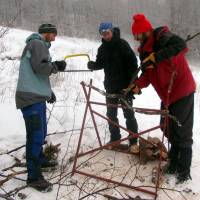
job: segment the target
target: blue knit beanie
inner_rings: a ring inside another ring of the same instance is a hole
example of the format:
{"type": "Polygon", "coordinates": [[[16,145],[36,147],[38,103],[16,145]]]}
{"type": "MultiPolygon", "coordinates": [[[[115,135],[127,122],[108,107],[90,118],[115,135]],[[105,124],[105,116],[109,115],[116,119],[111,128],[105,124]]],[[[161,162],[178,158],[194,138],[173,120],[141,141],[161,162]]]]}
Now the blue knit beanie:
{"type": "Polygon", "coordinates": [[[112,22],[104,22],[100,24],[99,28],[99,32],[100,34],[106,31],[114,29],[113,28],[112,22]]]}

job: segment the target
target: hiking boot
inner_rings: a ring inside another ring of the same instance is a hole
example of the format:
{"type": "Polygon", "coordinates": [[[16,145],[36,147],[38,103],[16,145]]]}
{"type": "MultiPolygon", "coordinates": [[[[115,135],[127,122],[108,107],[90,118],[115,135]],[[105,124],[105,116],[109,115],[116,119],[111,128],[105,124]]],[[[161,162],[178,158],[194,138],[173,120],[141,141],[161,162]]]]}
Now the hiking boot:
{"type": "Polygon", "coordinates": [[[130,145],[129,148],[130,153],[137,154],[140,152],[139,145],[138,146],[136,142],[135,144],[130,145]]]}
{"type": "Polygon", "coordinates": [[[43,176],[42,176],[37,179],[28,179],[27,182],[27,186],[30,187],[31,187],[41,192],[48,192],[52,191],[53,185],[49,182],[45,180],[43,176]]]}

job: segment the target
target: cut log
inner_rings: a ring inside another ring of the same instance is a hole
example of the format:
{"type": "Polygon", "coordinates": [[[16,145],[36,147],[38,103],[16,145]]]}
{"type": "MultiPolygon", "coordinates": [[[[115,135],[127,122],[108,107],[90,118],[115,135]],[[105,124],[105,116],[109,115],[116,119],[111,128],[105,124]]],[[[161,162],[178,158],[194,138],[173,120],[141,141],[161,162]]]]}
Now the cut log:
{"type": "Polygon", "coordinates": [[[142,138],[141,137],[139,141],[140,155],[140,162],[141,164],[145,164],[149,161],[155,160],[160,158],[161,155],[162,160],[166,160],[168,156],[167,150],[166,148],[159,138],[154,137],[148,137],[147,140],[142,138]]]}

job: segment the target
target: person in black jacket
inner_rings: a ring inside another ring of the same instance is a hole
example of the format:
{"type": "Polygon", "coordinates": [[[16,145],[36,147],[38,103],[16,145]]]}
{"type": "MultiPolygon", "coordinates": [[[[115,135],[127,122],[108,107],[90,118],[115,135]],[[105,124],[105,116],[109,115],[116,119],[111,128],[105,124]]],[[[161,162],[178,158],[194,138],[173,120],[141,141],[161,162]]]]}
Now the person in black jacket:
{"type": "MultiPolygon", "coordinates": [[[[92,70],[99,70],[104,69],[105,76],[104,85],[107,93],[118,94],[125,88],[127,88],[131,80],[132,76],[137,69],[138,65],[137,64],[137,59],[133,51],[129,45],[128,42],[120,38],[120,28],[113,28],[112,23],[108,22],[100,24],[99,31],[102,37],[102,43],[98,50],[96,61],[88,61],[88,68],[92,70]]],[[[126,119],[126,123],[127,129],[131,130],[132,132],[137,133],[138,131],[138,127],[137,122],[134,115],[134,112],[128,109],[123,109],[124,116],[126,119]]],[[[111,135],[110,142],[111,142],[121,139],[120,129],[117,127],[109,123],[109,128],[111,135]]],[[[107,114],[108,118],[117,123],[118,123],[117,113],[118,109],[114,107],[107,107],[107,114]]],[[[120,99],[106,98],[107,104],[119,104],[119,103],[123,104],[120,99]]],[[[131,146],[137,148],[136,143],[137,145],[137,138],[133,138],[129,141],[131,146]]],[[[132,105],[133,96],[127,97],[128,102],[132,105]]]]}

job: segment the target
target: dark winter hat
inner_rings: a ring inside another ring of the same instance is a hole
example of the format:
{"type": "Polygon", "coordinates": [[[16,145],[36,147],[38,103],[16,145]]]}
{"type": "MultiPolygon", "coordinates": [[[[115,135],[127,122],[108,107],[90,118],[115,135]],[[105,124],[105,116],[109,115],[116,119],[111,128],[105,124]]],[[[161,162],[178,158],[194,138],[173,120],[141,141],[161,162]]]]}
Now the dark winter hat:
{"type": "Polygon", "coordinates": [[[104,31],[105,32],[109,30],[112,30],[113,28],[112,22],[104,22],[100,24],[99,28],[99,32],[101,35],[104,31]]]}
{"type": "Polygon", "coordinates": [[[45,33],[53,33],[57,34],[57,29],[55,25],[49,24],[42,24],[42,26],[41,24],[38,30],[38,31],[40,34],[45,33]]]}
{"type": "Polygon", "coordinates": [[[135,34],[139,34],[147,32],[151,30],[153,30],[153,28],[150,22],[145,16],[144,14],[137,14],[133,16],[133,19],[134,21],[132,25],[132,32],[135,36],[135,34]]]}

